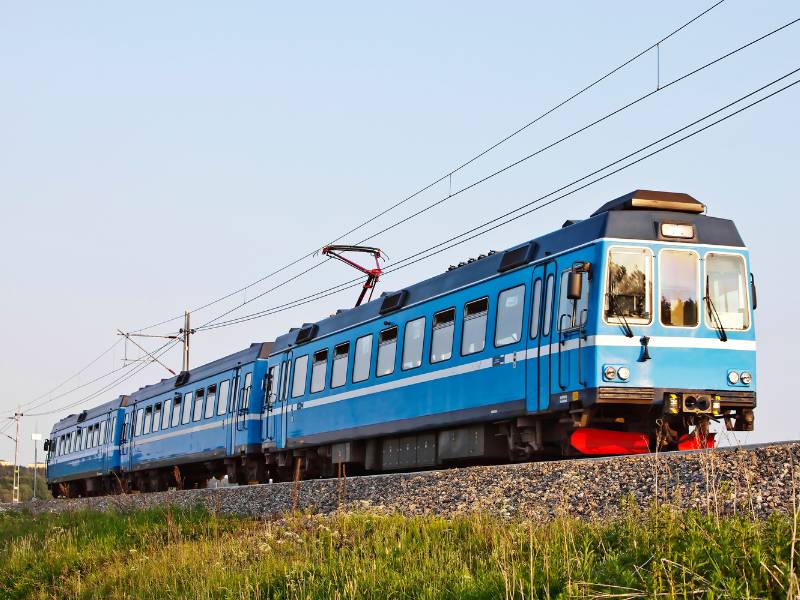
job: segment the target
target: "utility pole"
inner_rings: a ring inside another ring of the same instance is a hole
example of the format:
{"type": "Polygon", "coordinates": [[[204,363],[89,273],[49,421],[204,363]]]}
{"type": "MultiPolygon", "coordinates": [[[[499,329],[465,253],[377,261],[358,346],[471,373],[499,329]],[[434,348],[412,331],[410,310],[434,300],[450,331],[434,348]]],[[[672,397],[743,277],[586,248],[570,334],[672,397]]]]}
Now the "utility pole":
{"type": "Polygon", "coordinates": [[[12,498],[12,503],[20,503],[20,476],[19,453],[20,427],[20,418],[23,416],[19,409],[15,412],[14,417],[16,423],[15,446],[15,453],[13,477],[12,498]]]}
{"type": "Polygon", "coordinates": [[[38,443],[42,438],[42,434],[38,433],[32,433],[31,438],[34,443],[34,468],[33,491],[33,499],[37,499],[37,490],[38,468],[38,443]]]}
{"type": "Polygon", "coordinates": [[[179,331],[183,336],[183,360],[182,371],[189,371],[190,342],[190,335],[195,332],[190,327],[190,313],[185,310],[184,319],[184,327],[179,331]]]}

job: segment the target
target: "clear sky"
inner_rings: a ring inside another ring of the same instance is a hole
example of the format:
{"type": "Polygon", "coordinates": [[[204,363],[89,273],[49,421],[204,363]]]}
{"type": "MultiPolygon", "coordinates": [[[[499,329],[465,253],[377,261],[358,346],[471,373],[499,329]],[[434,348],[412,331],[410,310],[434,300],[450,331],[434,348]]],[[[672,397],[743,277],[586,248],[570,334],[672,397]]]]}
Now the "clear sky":
{"type": "MultiPolygon", "coordinates": [[[[181,313],[252,281],[302,255],[433,180],[673,30],[712,2],[632,2],[328,4],[294,6],[254,2],[0,3],[0,379],[2,416],[62,382],[114,342],[116,329],[132,330],[181,313]]],[[[800,85],[676,147],[499,230],[387,277],[380,289],[395,289],[445,270],[447,265],[493,248],[501,249],[559,227],[566,218],[583,218],[605,201],[637,188],[688,192],[707,204],[711,215],[734,219],[751,250],[761,304],[757,312],[759,397],[756,431],[742,441],[797,438],[800,413],[794,391],[795,347],[792,312],[800,295],[796,262],[789,250],[797,238],[800,149],[800,85]]],[[[800,66],[800,24],[653,96],[629,110],[372,241],[394,258],[403,257],[561,186],[800,66]]],[[[656,88],[657,58],[651,53],[451,178],[455,190],[656,88]]],[[[798,3],[728,0],[660,47],[660,76],[662,84],[800,15],[798,3]]],[[[288,311],[193,337],[193,366],[353,304],[355,289],[288,311]]],[[[330,262],[232,313],[246,315],[354,277],[344,265],[330,262]]],[[[42,405],[54,413],[24,419],[25,460],[32,460],[31,431],[49,432],[53,422],[71,411],[57,410],[114,380],[113,376],[42,405]]],[[[193,316],[196,326],[321,260],[314,258],[193,316]]],[[[438,185],[351,237],[350,243],[448,193],[449,183],[438,185]]],[[[39,403],[123,365],[122,345],[39,403]]],[[[107,400],[168,375],[162,367],[152,366],[77,409],[107,400]]],[[[12,458],[13,443],[0,436],[0,458],[12,458]]],[[[178,347],[163,358],[176,371],[182,358],[178,347]]],[[[181,325],[176,320],[151,332],[171,333],[181,325]]]]}

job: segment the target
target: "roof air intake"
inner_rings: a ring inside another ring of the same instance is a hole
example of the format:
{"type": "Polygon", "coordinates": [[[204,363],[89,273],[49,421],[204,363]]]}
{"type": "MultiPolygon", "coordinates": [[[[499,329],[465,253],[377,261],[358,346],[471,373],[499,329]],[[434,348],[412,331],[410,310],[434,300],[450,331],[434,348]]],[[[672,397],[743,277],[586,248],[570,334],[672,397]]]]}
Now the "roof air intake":
{"type": "Polygon", "coordinates": [[[382,315],[392,312],[401,308],[407,300],[408,294],[407,290],[401,290],[401,291],[390,293],[383,297],[381,306],[378,313],[382,315]]]}
{"type": "Polygon", "coordinates": [[[519,247],[505,251],[498,268],[498,272],[504,272],[524,265],[530,262],[534,258],[536,247],[535,241],[519,247]]]}
{"type": "Polygon", "coordinates": [[[686,193],[663,192],[648,190],[637,190],[615,199],[605,204],[590,216],[595,216],[606,212],[618,210],[661,210],[699,214],[705,212],[705,205],[686,193]]]}

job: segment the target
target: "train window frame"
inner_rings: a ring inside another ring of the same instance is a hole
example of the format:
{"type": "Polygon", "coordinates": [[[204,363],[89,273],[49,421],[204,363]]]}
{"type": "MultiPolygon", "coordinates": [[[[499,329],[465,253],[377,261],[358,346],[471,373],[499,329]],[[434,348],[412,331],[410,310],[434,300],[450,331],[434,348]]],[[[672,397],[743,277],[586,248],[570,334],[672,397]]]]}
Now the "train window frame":
{"type": "Polygon", "coordinates": [[[144,416],[143,431],[142,435],[148,435],[151,431],[153,415],[153,408],[151,404],[145,408],[144,416]]]}
{"type": "Polygon", "coordinates": [[[179,393],[173,397],[172,415],[170,427],[173,428],[180,426],[181,422],[181,418],[183,410],[183,396],[179,393]]]}
{"type": "Polygon", "coordinates": [[[577,310],[574,316],[572,313],[572,305],[573,301],[568,299],[566,296],[568,290],[569,274],[573,269],[570,268],[562,270],[560,277],[560,282],[558,295],[557,316],[556,326],[558,332],[574,330],[585,325],[588,320],[589,298],[591,284],[588,271],[581,271],[581,297],[578,301],[577,310]],[[570,325],[562,329],[561,322],[564,315],[570,316],[570,325]],[[587,312],[586,317],[586,321],[581,321],[582,315],[584,308],[587,312]],[[572,320],[573,315],[577,321],[572,320]],[[564,305],[562,308],[562,301],[564,305]]]}
{"type": "Polygon", "coordinates": [[[181,425],[185,425],[191,422],[191,418],[192,410],[194,402],[194,395],[192,391],[183,393],[183,411],[181,421],[181,425]]]}
{"type": "Polygon", "coordinates": [[[100,437],[99,435],[100,443],[104,446],[107,441],[107,419],[100,422],[100,437]]]}
{"type": "Polygon", "coordinates": [[[536,339],[539,335],[541,326],[543,290],[544,286],[544,281],[541,276],[537,276],[532,285],[531,311],[529,332],[530,334],[530,339],[536,339]]]}
{"type": "Polygon", "coordinates": [[[546,277],[544,289],[544,320],[542,326],[542,337],[545,338],[551,336],[553,327],[552,327],[555,299],[556,287],[555,282],[556,280],[555,273],[549,273],[546,277]]]}
{"type": "Polygon", "coordinates": [[[253,371],[245,373],[243,381],[241,398],[240,405],[240,409],[244,411],[248,410],[252,387],[252,379],[253,371]]]}
{"type": "Polygon", "coordinates": [[[295,358],[292,365],[292,374],[291,397],[292,399],[304,396],[307,386],[309,354],[305,354],[295,358]],[[303,369],[301,378],[297,378],[298,365],[302,360],[303,369]],[[302,382],[302,387],[298,389],[298,382],[302,382]]]}
{"type": "Polygon", "coordinates": [[[659,322],[660,326],[665,328],[686,331],[693,331],[701,328],[702,314],[701,306],[703,303],[702,292],[703,288],[701,279],[703,272],[701,265],[701,255],[695,250],[685,246],[675,245],[677,246],[661,248],[658,253],[658,292],[657,296],[658,300],[659,322]],[[685,253],[692,254],[697,258],[696,297],[696,301],[698,306],[697,319],[697,323],[693,326],[672,325],[663,323],[663,312],[661,304],[663,275],[662,274],[662,258],[665,253],[685,253]]]}
{"type": "Polygon", "coordinates": [[[266,394],[266,401],[268,406],[274,406],[278,399],[280,383],[279,379],[280,379],[279,375],[280,371],[279,364],[273,364],[268,368],[269,378],[269,383],[268,394],[266,394]]]}
{"type": "Polygon", "coordinates": [[[76,430],[76,438],[77,442],[80,446],[83,440],[83,430],[79,428],[79,429],[76,430]]]}
{"type": "Polygon", "coordinates": [[[397,360],[397,347],[399,339],[399,327],[395,324],[380,331],[378,337],[378,345],[376,358],[375,373],[376,377],[383,377],[391,375],[395,372],[397,360]],[[380,372],[382,353],[382,347],[384,352],[387,352],[389,347],[392,347],[392,353],[390,362],[388,363],[392,368],[382,373],[380,372]],[[389,334],[394,331],[394,337],[382,342],[381,339],[385,334],[389,334]]]}
{"type": "Polygon", "coordinates": [[[221,416],[227,413],[230,393],[230,379],[225,379],[220,381],[218,385],[217,416],[221,416]]]}
{"type": "Polygon", "coordinates": [[[494,344],[495,348],[499,348],[519,343],[524,339],[523,330],[524,332],[524,316],[525,316],[527,285],[523,282],[516,285],[509,287],[498,292],[496,300],[495,329],[494,327],[494,344]],[[522,290],[522,297],[519,303],[519,320],[517,330],[517,339],[502,343],[498,341],[498,329],[501,319],[501,314],[504,314],[504,308],[501,304],[501,299],[504,294],[520,289],[522,290]]]}
{"type": "Polygon", "coordinates": [[[99,433],[100,425],[99,423],[95,423],[93,427],[93,436],[92,438],[93,442],[93,446],[91,447],[95,447],[99,446],[100,438],[99,433]]]}
{"type": "Polygon", "coordinates": [[[655,268],[656,256],[651,248],[643,246],[614,245],[606,249],[602,293],[601,318],[606,325],[617,326],[625,322],[645,327],[653,324],[656,310],[656,302],[657,298],[653,295],[656,289],[655,274],[655,268]],[[624,320],[620,317],[607,317],[607,305],[609,294],[610,271],[611,257],[611,252],[628,251],[635,251],[644,251],[642,252],[649,254],[650,262],[649,283],[650,281],[649,298],[646,298],[650,308],[650,318],[646,321],[638,317],[630,317],[626,316],[624,320]]]}
{"type": "Polygon", "coordinates": [[[172,398],[168,398],[163,401],[162,406],[162,421],[160,429],[163,431],[169,429],[171,424],[172,406],[172,398]]]}
{"type": "Polygon", "coordinates": [[[204,419],[208,419],[213,418],[217,407],[217,386],[215,383],[209,385],[206,391],[206,395],[204,415],[204,419]]]}
{"type": "Polygon", "coordinates": [[[455,338],[455,330],[457,314],[455,305],[448,308],[435,312],[432,319],[431,334],[431,338],[429,354],[429,360],[430,364],[436,364],[450,360],[453,356],[453,346],[455,338]],[[445,358],[444,352],[441,353],[443,358],[434,358],[434,349],[436,345],[437,332],[441,332],[446,329],[450,329],[449,340],[449,352],[445,358]],[[448,321],[443,324],[437,323],[437,319],[443,315],[452,311],[452,320],[448,321]]]}
{"type": "Polygon", "coordinates": [[[425,345],[427,324],[427,320],[425,316],[421,316],[407,321],[404,326],[403,349],[401,359],[401,371],[409,371],[421,367],[423,360],[425,345]],[[409,330],[410,325],[421,322],[421,340],[418,347],[414,344],[409,344],[408,336],[409,330]],[[416,354],[409,359],[408,355],[410,347],[416,354]]]}
{"type": "Polygon", "coordinates": [[[157,433],[160,428],[160,424],[162,407],[161,402],[156,402],[153,406],[153,415],[151,431],[153,433],[157,433]]]}
{"type": "MultiPolygon", "coordinates": [[[[732,252],[724,252],[712,250],[705,253],[701,258],[702,266],[701,288],[700,293],[703,306],[703,318],[705,327],[712,331],[716,331],[712,320],[710,323],[708,311],[709,307],[704,298],[706,282],[708,275],[708,268],[707,268],[709,257],[716,256],[723,256],[734,257],[741,263],[744,280],[743,284],[745,292],[745,300],[746,316],[748,321],[748,325],[745,329],[732,327],[727,324],[723,323],[725,330],[741,333],[747,332],[752,328],[753,322],[751,288],[748,278],[749,272],[747,262],[743,255],[732,252]]],[[[715,305],[719,314],[719,307],[715,305]]]]}
{"type": "Polygon", "coordinates": [[[370,378],[374,341],[374,334],[370,333],[357,338],[354,349],[354,355],[352,373],[351,379],[354,384],[366,381],[370,378]],[[368,350],[361,362],[359,360],[362,356],[359,352],[359,346],[363,339],[364,345],[368,350]],[[365,357],[366,363],[366,369],[364,369],[364,375],[356,378],[357,371],[362,367],[362,362],[365,357]]]}
{"type": "Polygon", "coordinates": [[[205,396],[205,388],[199,388],[194,391],[194,395],[192,403],[192,422],[199,422],[202,418],[204,410],[205,396]]]}
{"type": "Polygon", "coordinates": [[[326,387],[329,351],[327,347],[317,350],[312,354],[311,367],[310,390],[310,394],[318,393],[324,391],[326,387]]]}
{"type": "Polygon", "coordinates": [[[486,350],[486,335],[488,328],[488,319],[490,310],[490,304],[488,295],[465,302],[463,306],[462,315],[461,342],[461,356],[467,356],[481,353],[486,350]],[[467,322],[483,317],[484,325],[482,335],[482,344],[480,348],[472,351],[465,351],[465,344],[467,329],[467,322]],[[471,315],[467,315],[468,308],[480,302],[486,302],[486,307],[485,311],[480,311],[471,315]]]}
{"type": "Polygon", "coordinates": [[[134,414],[134,425],[133,423],[134,431],[134,435],[131,437],[140,437],[142,434],[143,419],[144,411],[144,407],[137,409],[134,414]]]}
{"type": "Polygon", "coordinates": [[[330,383],[330,388],[333,389],[344,386],[347,382],[347,377],[350,360],[350,342],[346,341],[334,346],[332,361],[330,383]],[[341,382],[336,384],[336,377],[340,371],[342,373],[341,382]],[[341,348],[346,348],[343,354],[339,353],[341,348]],[[337,363],[339,363],[338,371],[337,368],[337,363]]]}

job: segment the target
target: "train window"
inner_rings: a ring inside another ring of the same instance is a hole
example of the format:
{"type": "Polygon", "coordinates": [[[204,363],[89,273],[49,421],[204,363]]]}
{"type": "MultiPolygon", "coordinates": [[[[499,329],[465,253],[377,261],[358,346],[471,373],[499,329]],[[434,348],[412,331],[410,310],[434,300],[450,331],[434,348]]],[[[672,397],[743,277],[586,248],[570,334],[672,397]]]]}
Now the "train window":
{"type": "Polygon", "coordinates": [[[129,428],[130,418],[131,414],[126,412],[124,416],[124,420],[123,425],[121,442],[124,443],[129,439],[129,428]]]}
{"type": "Polygon", "coordinates": [[[110,429],[108,432],[108,441],[113,444],[115,441],[116,426],[117,418],[115,415],[111,420],[110,425],[110,429]]]}
{"type": "Polygon", "coordinates": [[[581,289],[581,296],[577,303],[567,298],[568,288],[568,282],[570,270],[566,270],[562,272],[559,299],[558,320],[557,325],[559,330],[577,327],[584,324],[587,318],[586,311],[588,307],[588,295],[589,291],[588,272],[580,272],[582,282],[581,289]]]}
{"type": "Polygon", "coordinates": [[[267,404],[271,406],[275,404],[278,397],[279,385],[278,374],[279,370],[278,365],[274,365],[269,368],[267,396],[267,404]]]}
{"type": "Polygon", "coordinates": [[[455,324],[455,308],[452,308],[436,313],[433,318],[432,329],[430,362],[435,363],[449,360],[452,356],[452,352],[455,324]]]}
{"type": "Polygon", "coordinates": [[[91,436],[91,447],[93,448],[97,446],[99,441],[99,424],[95,424],[90,428],[91,436]]]}
{"type": "Polygon", "coordinates": [[[181,424],[185,424],[189,423],[191,419],[192,405],[193,396],[192,392],[184,393],[183,402],[183,412],[181,420],[181,424]]]}
{"type": "Polygon", "coordinates": [[[292,391],[291,396],[294,398],[301,396],[305,393],[306,382],[308,362],[308,355],[304,355],[295,359],[292,386],[292,391]]]}
{"type": "Polygon", "coordinates": [[[168,429],[170,425],[170,421],[172,410],[172,399],[170,398],[165,400],[163,404],[162,417],[161,429],[164,430],[168,429]]]}
{"type": "Polygon", "coordinates": [[[381,331],[379,335],[376,371],[377,376],[384,376],[393,373],[395,368],[396,351],[397,341],[398,329],[396,326],[381,331]]]}
{"type": "Polygon", "coordinates": [[[539,329],[541,308],[542,282],[542,278],[537,278],[533,285],[532,293],[531,324],[531,338],[533,339],[537,337],[539,333],[539,329]]]}
{"type": "Polygon", "coordinates": [[[552,319],[552,312],[554,296],[554,275],[551,274],[547,276],[545,295],[545,304],[543,329],[542,336],[549,336],[551,331],[552,319]]]}
{"type": "Polygon", "coordinates": [[[524,306],[525,288],[524,284],[501,292],[498,298],[498,302],[495,333],[495,345],[498,347],[508,345],[520,341],[522,332],[522,326],[524,306]]]}
{"type": "Polygon", "coordinates": [[[192,421],[196,422],[200,420],[202,416],[203,412],[203,404],[205,392],[203,388],[195,390],[193,412],[192,421]]]}
{"type": "Polygon", "coordinates": [[[217,410],[217,415],[224,415],[227,411],[229,392],[230,384],[230,380],[227,379],[219,383],[218,405],[217,410]]]}
{"type": "Polygon", "coordinates": [[[181,411],[182,405],[182,399],[180,394],[176,394],[173,400],[173,407],[172,412],[171,427],[176,427],[180,422],[181,411]]]}
{"type": "Polygon", "coordinates": [[[356,343],[353,372],[352,379],[353,383],[364,381],[369,377],[373,339],[373,335],[369,334],[358,339],[356,343]]]}
{"type": "Polygon", "coordinates": [[[331,381],[331,387],[334,388],[342,386],[346,383],[347,370],[349,359],[349,350],[350,344],[348,342],[337,345],[334,349],[334,354],[331,381]]]}
{"type": "Polygon", "coordinates": [[[107,426],[108,420],[105,420],[101,422],[100,427],[100,443],[104,446],[107,441],[107,426]]]}
{"type": "Polygon", "coordinates": [[[204,418],[208,419],[214,416],[215,412],[216,394],[216,384],[213,384],[208,387],[207,392],[205,409],[204,418]]]}
{"type": "Polygon", "coordinates": [[[660,301],[661,309],[660,313],[661,323],[668,326],[683,327],[696,327],[699,321],[698,300],[699,257],[695,252],[679,250],[663,250],[660,255],[659,271],[660,301]]]}
{"type": "Polygon", "coordinates": [[[148,406],[145,410],[143,428],[143,435],[149,434],[151,430],[152,424],[153,413],[152,406],[148,406]]]}
{"type": "Polygon", "coordinates": [[[485,346],[486,329],[488,310],[488,298],[483,298],[466,303],[464,309],[464,321],[463,326],[461,351],[462,355],[467,355],[481,352],[485,346]]]}
{"type": "Polygon", "coordinates": [[[240,376],[236,375],[233,379],[232,390],[232,395],[229,409],[231,413],[236,412],[237,408],[240,376]]]}
{"type": "Polygon", "coordinates": [[[80,445],[83,439],[83,431],[79,429],[78,431],[77,429],[76,438],[78,447],[80,447],[80,445]]]}
{"type": "Polygon", "coordinates": [[[422,361],[426,319],[422,317],[406,323],[404,334],[402,364],[402,369],[407,370],[416,368],[420,366],[422,361]]]}
{"type": "Polygon", "coordinates": [[[152,431],[154,433],[159,431],[161,420],[161,413],[162,407],[161,403],[156,403],[153,408],[152,431]]]}
{"type": "Polygon", "coordinates": [[[322,391],[325,386],[327,371],[328,349],[324,349],[314,353],[312,362],[311,385],[310,389],[311,393],[322,391]]]}
{"type": "Polygon", "coordinates": [[[713,328],[713,324],[717,322],[717,318],[725,329],[742,330],[749,328],[749,309],[747,276],[743,257],[738,255],[713,253],[708,253],[705,258],[706,289],[704,294],[707,298],[705,310],[706,325],[713,328]]]}
{"type": "Polygon", "coordinates": [[[652,319],[652,253],[648,248],[614,247],[608,251],[607,286],[604,301],[604,316],[608,323],[621,323],[628,322],[640,324],[649,324],[652,319]]]}
{"type": "Polygon", "coordinates": [[[134,436],[137,437],[142,434],[142,428],[144,419],[143,418],[144,410],[145,409],[141,408],[136,411],[135,415],[134,436]]]}
{"type": "Polygon", "coordinates": [[[252,385],[252,372],[248,372],[245,376],[244,381],[242,392],[241,403],[241,408],[246,411],[249,407],[249,403],[252,385]]]}

